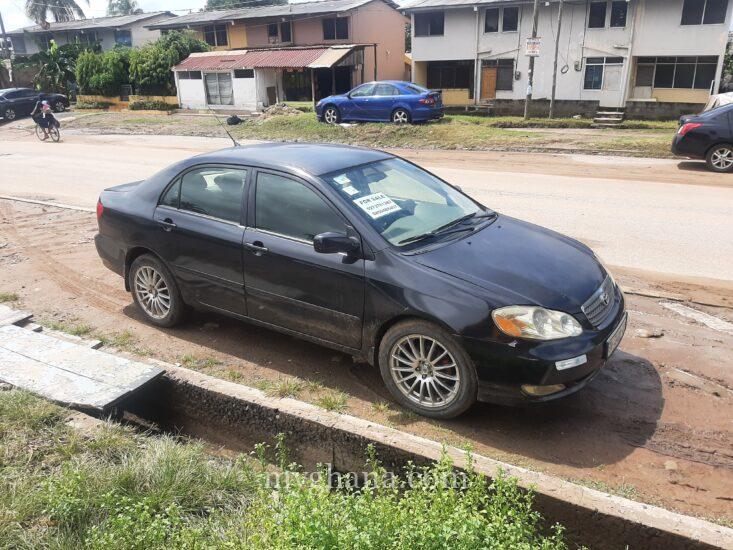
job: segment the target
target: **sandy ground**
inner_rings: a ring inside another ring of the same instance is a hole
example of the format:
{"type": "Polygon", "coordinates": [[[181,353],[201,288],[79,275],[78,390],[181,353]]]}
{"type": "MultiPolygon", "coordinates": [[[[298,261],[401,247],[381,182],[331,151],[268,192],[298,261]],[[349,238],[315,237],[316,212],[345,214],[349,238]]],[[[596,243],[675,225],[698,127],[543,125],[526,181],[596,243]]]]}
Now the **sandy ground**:
{"type": "MultiPolygon", "coordinates": [[[[245,384],[272,388],[295,377],[305,382],[297,397],[314,402],[335,390],[348,395],[348,412],[455,445],[471,445],[476,452],[558,475],[622,495],[717,521],[733,522],[733,472],[733,334],[711,328],[662,306],[671,299],[733,323],[733,244],[732,235],[733,176],[717,176],[678,161],[558,155],[408,151],[407,155],[453,181],[484,202],[508,213],[558,229],[589,242],[608,260],[617,279],[634,293],[627,295],[631,325],[617,355],[586,390],[561,402],[519,409],[479,404],[464,417],[448,422],[427,421],[393,405],[375,369],[328,349],[217,316],[197,314],[177,330],[164,330],[144,324],[118,277],[101,266],[93,246],[96,224],[93,214],[0,200],[0,292],[18,293],[19,305],[32,310],[42,322],[82,323],[109,337],[130,330],[125,346],[130,351],[188,365],[245,384]]],[[[67,136],[61,145],[43,144],[16,129],[0,129],[0,193],[47,199],[92,207],[103,187],[141,178],[176,159],[227,145],[225,140],[153,136],[67,136]]]]}

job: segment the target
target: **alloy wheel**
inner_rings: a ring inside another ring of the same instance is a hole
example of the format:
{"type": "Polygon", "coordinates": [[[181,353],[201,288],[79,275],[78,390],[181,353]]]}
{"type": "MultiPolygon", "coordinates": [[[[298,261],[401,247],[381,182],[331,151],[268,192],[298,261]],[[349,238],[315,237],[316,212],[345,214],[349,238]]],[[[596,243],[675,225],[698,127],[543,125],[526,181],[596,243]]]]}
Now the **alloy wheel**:
{"type": "Polygon", "coordinates": [[[445,407],[455,400],[459,392],[461,381],[458,365],[450,352],[436,339],[418,334],[412,334],[403,337],[394,344],[390,353],[390,373],[398,389],[411,401],[422,407],[429,408],[445,407]]]}
{"type": "Polygon", "coordinates": [[[65,111],[65,106],[62,101],[57,101],[54,105],[54,111],[60,113],[65,111]]]}
{"type": "Polygon", "coordinates": [[[138,269],[135,275],[134,288],[139,303],[148,315],[155,319],[162,319],[166,317],[170,311],[171,305],[170,291],[163,276],[155,268],[145,265],[138,269]]]}
{"type": "Polygon", "coordinates": [[[392,118],[393,123],[400,124],[404,124],[409,122],[409,118],[408,114],[405,110],[399,109],[393,113],[392,118]]]}
{"type": "Polygon", "coordinates": [[[14,110],[12,109],[7,109],[4,114],[4,118],[11,121],[15,119],[16,118],[16,114],[14,110]]]}
{"type": "Polygon", "coordinates": [[[710,160],[711,164],[717,169],[723,171],[730,170],[733,166],[733,150],[728,147],[719,147],[711,153],[710,160]]]}
{"type": "Polygon", "coordinates": [[[334,124],[338,122],[338,115],[337,111],[333,108],[327,108],[324,114],[324,117],[325,121],[329,124],[334,124]]]}

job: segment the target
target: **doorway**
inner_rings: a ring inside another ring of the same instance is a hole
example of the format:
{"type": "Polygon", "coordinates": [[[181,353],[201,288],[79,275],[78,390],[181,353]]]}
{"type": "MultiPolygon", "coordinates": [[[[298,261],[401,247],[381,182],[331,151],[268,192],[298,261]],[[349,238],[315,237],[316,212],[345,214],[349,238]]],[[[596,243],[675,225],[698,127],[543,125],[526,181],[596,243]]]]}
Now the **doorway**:
{"type": "Polygon", "coordinates": [[[498,71],[497,67],[482,66],[481,71],[481,83],[480,100],[491,100],[496,98],[497,78],[498,71]]]}

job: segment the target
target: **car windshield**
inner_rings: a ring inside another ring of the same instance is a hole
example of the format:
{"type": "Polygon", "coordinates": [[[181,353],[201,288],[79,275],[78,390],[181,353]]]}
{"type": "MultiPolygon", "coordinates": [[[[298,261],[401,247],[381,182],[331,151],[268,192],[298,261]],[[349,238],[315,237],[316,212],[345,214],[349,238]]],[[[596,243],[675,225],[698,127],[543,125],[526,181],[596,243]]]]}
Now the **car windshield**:
{"type": "Polygon", "coordinates": [[[396,246],[404,246],[428,237],[437,238],[465,220],[476,217],[484,211],[481,206],[441,180],[407,161],[395,158],[362,165],[321,176],[324,181],[338,191],[360,215],[366,219],[388,242],[396,246]]]}

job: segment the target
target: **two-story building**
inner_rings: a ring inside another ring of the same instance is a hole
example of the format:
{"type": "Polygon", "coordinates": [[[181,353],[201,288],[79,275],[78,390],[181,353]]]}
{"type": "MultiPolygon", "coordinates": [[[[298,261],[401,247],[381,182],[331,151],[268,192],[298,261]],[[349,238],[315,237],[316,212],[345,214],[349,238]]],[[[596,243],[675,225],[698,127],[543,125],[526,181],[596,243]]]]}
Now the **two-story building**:
{"type": "Polygon", "coordinates": [[[174,68],[180,103],[183,108],[199,109],[209,107],[254,110],[284,100],[307,100],[345,91],[362,82],[374,79],[403,79],[406,73],[405,60],[405,28],[408,21],[391,0],[323,0],[282,5],[194,13],[149,26],[164,32],[174,29],[190,29],[211,46],[213,51],[193,55],[174,68]]]}
{"type": "MultiPolygon", "coordinates": [[[[673,116],[698,109],[719,86],[731,19],[733,2],[724,0],[564,0],[560,22],[560,0],[539,2],[538,36],[541,44],[535,66],[532,94],[536,114],[546,113],[552,91],[555,55],[557,50],[556,100],[558,114],[593,113],[600,108],[624,108],[636,116],[673,116]]],[[[528,87],[529,58],[526,54],[527,40],[533,33],[533,0],[412,0],[403,6],[412,18],[412,73],[414,82],[444,91],[444,103],[454,105],[491,104],[498,113],[520,113],[528,87]]]]}
{"type": "Polygon", "coordinates": [[[35,25],[8,32],[12,53],[16,56],[30,55],[49,49],[51,40],[60,45],[76,42],[91,44],[99,43],[103,51],[109,50],[117,46],[140,46],[156,40],[160,37],[160,31],[148,28],[147,26],[158,21],[167,20],[176,16],[168,10],[144,13],[74,20],[65,22],[50,22],[47,26],[35,25]]]}

